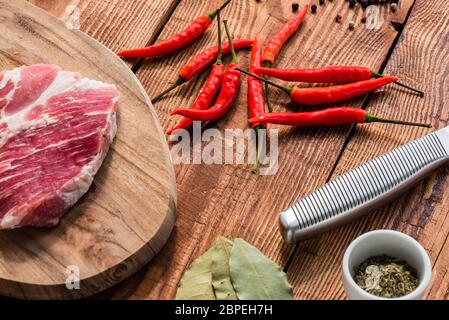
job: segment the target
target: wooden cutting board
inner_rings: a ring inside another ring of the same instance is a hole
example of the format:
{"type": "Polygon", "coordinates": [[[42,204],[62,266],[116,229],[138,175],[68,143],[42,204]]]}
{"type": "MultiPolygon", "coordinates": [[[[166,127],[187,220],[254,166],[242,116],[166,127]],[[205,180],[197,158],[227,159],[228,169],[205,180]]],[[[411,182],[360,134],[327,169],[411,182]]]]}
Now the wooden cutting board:
{"type": "Polygon", "coordinates": [[[168,148],[157,117],[143,88],[128,67],[109,50],[96,41],[79,31],[67,29],[65,24],[41,10],[21,0],[0,0],[0,66],[1,70],[39,63],[55,64],[66,70],[79,72],[84,76],[116,85],[121,93],[117,117],[118,132],[109,152],[89,191],[63,218],[61,224],[54,228],[26,228],[9,231],[0,231],[0,295],[23,298],[81,298],[101,291],[125,279],[144,265],[160,250],[168,238],[174,224],[176,201],[176,184],[168,148]],[[79,289],[76,281],[79,275],[79,289]]]}

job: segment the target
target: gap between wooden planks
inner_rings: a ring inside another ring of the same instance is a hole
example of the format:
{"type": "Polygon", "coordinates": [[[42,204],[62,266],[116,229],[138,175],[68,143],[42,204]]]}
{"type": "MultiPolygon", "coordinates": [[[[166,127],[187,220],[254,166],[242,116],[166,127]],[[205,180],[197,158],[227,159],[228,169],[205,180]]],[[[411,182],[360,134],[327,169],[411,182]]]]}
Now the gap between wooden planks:
{"type": "MultiPolygon", "coordinates": [[[[177,226],[169,244],[150,265],[123,285],[115,297],[142,298],[172,298],[181,275],[190,262],[214,241],[217,234],[240,236],[251,241],[279,263],[285,265],[293,249],[284,245],[277,231],[276,220],[279,211],[325,182],[338,159],[351,128],[301,130],[282,129],[280,140],[280,171],[276,177],[259,177],[251,175],[248,167],[218,166],[181,166],[177,168],[179,203],[177,226]],[[327,152],[327,157],[320,156],[327,152]]],[[[319,66],[324,64],[354,64],[365,65],[379,71],[388,57],[397,34],[387,22],[379,32],[369,32],[360,28],[351,33],[345,28],[351,16],[345,16],[342,26],[332,22],[338,12],[353,12],[343,8],[345,3],[332,3],[320,8],[317,16],[310,15],[298,34],[289,43],[279,59],[279,66],[286,67],[294,64],[299,67],[319,66]]],[[[79,7],[82,11],[81,29],[103,42],[114,50],[147,44],[149,38],[157,39],[158,29],[167,17],[171,16],[159,37],[163,39],[180,30],[200,12],[208,12],[217,6],[217,1],[183,1],[178,6],[172,1],[153,1],[149,9],[146,1],[112,1],[104,5],[102,1],[80,1],[79,7]],[[151,14],[151,10],[155,10],[160,14],[151,14]],[[171,15],[170,8],[176,9],[171,15]]],[[[235,37],[251,36],[257,31],[261,31],[262,37],[267,37],[291,16],[291,1],[270,2],[234,1],[224,14],[229,18],[235,37]]],[[[168,58],[147,61],[140,67],[134,68],[151,96],[173,81],[180,65],[196,52],[215,43],[215,31],[212,26],[207,35],[196,42],[194,46],[168,58]]],[[[166,116],[173,106],[189,105],[202,84],[205,74],[191,84],[184,87],[171,97],[155,106],[165,128],[175,123],[166,116]]],[[[291,270],[288,275],[294,280],[296,298],[343,297],[341,289],[325,293],[326,286],[337,279],[324,277],[328,283],[318,283],[292,276],[291,270]]],[[[217,124],[218,128],[246,126],[245,85],[233,112],[217,124]]],[[[298,262],[296,255],[291,268],[299,270],[297,274],[304,275],[315,272],[313,279],[327,271],[324,261],[318,265],[307,260],[298,262]]],[[[384,19],[392,18],[401,25],[414,1],[402,1],[401,11],[393,17],[383,13],[384,19]]],[[[272,90],[272,98],[276,105],[285,104],[286,98],[272,90]]],[[[352,104],[362,106],[364,99],[356,99],[352,104]]],[[[310,249],[301,246],[299,252],[303,254],[310,249]]],[[[246,68],[247,55],[240,54],[246,68]]],[[[336,241],[338,251],[344,247],[336,241]]],[[[357,19],[362,18],[359,10],[357,19]]]]}

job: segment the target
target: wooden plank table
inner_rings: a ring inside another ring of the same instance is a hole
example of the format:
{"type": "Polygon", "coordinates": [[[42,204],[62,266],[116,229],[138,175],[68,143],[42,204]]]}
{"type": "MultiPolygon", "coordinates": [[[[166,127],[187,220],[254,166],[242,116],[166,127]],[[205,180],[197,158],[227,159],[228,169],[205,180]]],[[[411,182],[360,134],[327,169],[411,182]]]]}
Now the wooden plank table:
{"type": "MultiPolygon", "coordinates": [[[[166,246],[148,266],[120,285],[100,294],[97,298],[170,299],[174,297],[178,283],[185,269],[198,256],[220,235],[246,238],[282,266],[287,273],[297,299],[344,299],[340,265],[344,250],[355,237],[372,229],[387,228],[405,232],[421,242],[430,254],[434,273],[427,299],[449,299],[449,167],[442,168],[405,195],[390,205],[346,226],[295,246],[286,246],[278,232],[277,217],[281,210],[335,176],[391,149],[427,133],[425,129],[374,125],[303,129],[279,128],[279,170],[275,176],[260,176],[251,174],[249,165],[176,165],[178,189],[178,209],[176,226],[166,246]]],[[[394,14],[381,10],[383,22],[379,30],[369,30],[358,24],[364,12],[349,10],[345,1],[340,0],[320,6],[316,15],[309,14],[297,35],[290,40],[278,59],[278,67],[312,67],[343,64],[367,66],[377,71],[398,75],[405,82],[425,90],[426,98],[419,98],[393,86],[384,92],[353,100],[351,104],[385,116],[432,123],[435,130],[448,125],[449,102],[449,2],[442,0],[400,0],[400,10],[394,14]],[[358,22],[355,31],[348,30],[347,25],[353,19],[358,22]],[[337,14],[344,16],[341,24],[334,22],[337,14]]],[[[28,0],[66,21],[72,21],[79,14],[80,29],[114,50],[141,46],[165,39],[181,29],[198,14],[209,12],[222,1],[166,0],[149,1],[143,0],[28,0]]],[[[230,20],[232,32],[236,38],[251,37],[258,31],[264,39],[281,26],[291,15],[291,0],[270,1],[233,0],[223,15],[230,20]]],[[[211,30],[188,48],[166,58],[129,64],[151,96],[174,81],[180,65],[196,52],[215,43],[215,31],[211,30]]],[[[176,122],[168,113],[176,106],[190,105],[204,80],[204,74],[155,105],[163,127],[168,128],[176,122]]],[[[220,128],[246,128],[246,88],[244,84],[233,110],[213,126],[220,128]]],[[[288,99],[273,90],[271,96],[276,110],[283,109],[288,99]]],[[[239,54],[245,68],[248,62],[246,54],[239,54]]],[[[319,2],[300,0],[300,5],[319,2]]]]}

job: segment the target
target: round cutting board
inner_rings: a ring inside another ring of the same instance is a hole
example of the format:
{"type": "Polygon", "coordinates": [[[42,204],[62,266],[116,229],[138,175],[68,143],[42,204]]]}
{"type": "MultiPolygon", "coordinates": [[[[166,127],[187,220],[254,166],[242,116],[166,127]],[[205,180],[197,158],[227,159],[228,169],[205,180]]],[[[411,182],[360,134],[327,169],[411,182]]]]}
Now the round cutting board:
{"type": "Polygon", "coordinates": [[[48,63],[58,65],[65,70],[78,72],[89,78],[115,84],[121,93],[117,114],[118,132],[109,152],[89,191],[63,218],[59,226],[52,228],[26,228],[0,232],[0,295],[23,298],[81,298],[101,291],[128,277],[149,261],[162,247],[168,238],[174,224],[176,201],[176,185],[168,148],[157,117],[145,92],[136,78],[126,65],[109,50],[96,41],[79,31],[67,29],[63,23],[39,9],[20,0],[0,0],[0,70],[39,63],[48,63]]]}

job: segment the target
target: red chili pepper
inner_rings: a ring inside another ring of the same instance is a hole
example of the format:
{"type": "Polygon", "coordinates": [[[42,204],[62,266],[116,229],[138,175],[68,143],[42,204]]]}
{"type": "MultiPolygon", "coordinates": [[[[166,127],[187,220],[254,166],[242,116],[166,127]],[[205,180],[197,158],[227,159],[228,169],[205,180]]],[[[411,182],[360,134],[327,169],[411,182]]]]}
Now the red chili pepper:
{"type": "Polygon", "coordinates": [[[268,123],[286,125],[305,127],[308,126],[332,126],[362,123],[380,122],[423,127],[431,128],[433,126],[426,124],[385,119],[384,119],[368,113],[367,111],[358,108],[348,107],[340,107],[336,108],[330,108],[323,110],[308,112],[299,112],[295,113],[289,112],[280,112],[270,113],[250,119],[249,123],[268,123]]]}
{"type": "MultiPolygon", "coordinates": [[[[157,102],[160,98],[174,89],[188,81],[206,69],[217,59],[218,51],[218,47],[215,45],[190,59],[184,67],[180,71],[177,79],[174,84],[169,87],[152,99],[153,103],[157,102]]],[[[251,47],[254,40],[246,39],[233,40],[234,48],[236,51],[247,48],[251,47]]],[[[229,54],[231,50],[228,42],[224,42],[222,46],[222,54],[225,55],[229,54]]]]}
{"type": "Polygon", "coordinates": [[[301,88],[297,87],[285,87],[264,79],[255,75],[239,69],[239,71],[263,81],[280,89],[287,93],[293,101],[300,104],[309,105],[329,104],[332,103],[350,99],[375,90],[383,86],[398,80],[398,77],[385,77],[367,80],[348,84],[324,87],[301,88]]]}
{"type": "MultiPolygon", "coordinates": [[[[209,108],[219,89],[223,79],[224,67],[223,65],[214,64],[210,74],[200,93],[194,102],[191,108],[197,110],[203,110],[209,108]]],[[[193,123],[192,119],[184,117],[171,129],[166,132],[167,135],[170,135],[179,129],[187,129],[191,127],[193,123]]]]}
{"type": "Polygon", "coordinates": [[[257,73],[269,76],[287,81],[305,82],[312,83],[324,83],[355,82],[367,80],[373,77],[373,74],[370,69],[362,67],[352,67],[341,66],[337,67],[328,67],[309,69],[279,69],[265,68],[263,67],[254,69],[256,75],[257,73]]]}
{"type": "MultiPolygon", "coordinates": [[[[266,67],[272,67],[273,64],[285,42],[290,38],[292,34],[296,32],[303,20],[308,11],[308,5],[306,4],[301,10],[286,23],[280,31],[272,36],[268,41],[265,47],[262,58],[263,64],[266,67]]],[[[268,109],[271,113],[272,109],[269,98],[269,90],[268,85],[265,85],[265,98],[267,102],[268,109]]]]}
{"type": "Polygon", "coordinates": [[[398,80],[398,77],[386,77],[382,78],[374,79],[343,85],[326,87],[304,88],[300,88],[296,87],[292,89],[290,95],[293,101],[302,104],[312,105],[327,104],[350,99],[375,90],[383,86],[398,80]]]}
{"type": "MultiPolygon", "coordinates": [[[[336,66],[334,67],[327,67],[311,69],[281,69],[263,68],[263,67],[254,69],[253,73],[265,75],[288,81],[292,81],[314,83],[338,83],[340,82],[349,83],[367,80],[374,78],[379,78],[384,76],[364,67],[342,66],[336,66]]],[[[421,91],[396,81],[395,83],[399,85],[415,92],[422,96],[425,94],[421,91]]]]}
{"type": "MultiPolygon", "coordinates": [[[[222,58],[222,54],[220,16],[220,9],[217,14],[218,38],[218,50],[217,59],[213,65],[209,77],[201,90],[200,94],[198,96],[192,106],[192,109],[201,110],[207,109],[210,105],[214,99],[221,85],[223,79],[224,69],[222,58]]],[[[194,122],[190,119],[184,117],[171,129],[167,131],[168,136],[178,129],[187,129],[191,127],[194,122]]]]}
{"type": "MultiPolygon", "coordinates": [[[[220,88],[222,82],[224,71],[224,67],[222,61],[222,53],[220,17],[220,10],[217,15],[218,39],[218,53],[216,61],[213,65],[209,76],[199,95],[198,96],[192,106],[192,109],[203,110],[209,108],[218,91],[220,88]]],[[[187,129],[191,127],[193,122],[190,118],[183,117],[174,127],[166,132],[167,135],[170,135],[174,132],[179,129],[187,129]]]]}
{"type": "MultiPolygon", "coordinates": [[[[184,67],[180,70],[179,74],[179,78],[186,82],[206,69],[217,59],[218,51],[218,46],[214,46],[204,51],[190,59],[184,67]]],[[[247,39],[239,39],[237,40],[233,40],[233,46],[235,51],[237,51],[251,47],[253,43],[253,40],[247,39]]],[[[227,55],[231,53],[231,48],[228,42],[224,42],[222,46],[222,54],[227,55]]]]}
{"type": "Polygon", "coordinates": [[[301,10],[286,23],[280,31],[272,36],[268,41],[266,45],[263,53],[262,60],[271,64],[273,64],[281,49],[285,42],[289,39],[292,34],[296,32],[303,20],[308,10],[308,5],[306,4],[301,10]]]}
{"type": "MultiPolygon", "coordinates": [[[[255,117],[265,113],[263,91],[262,82],[252,77],[248,77],[247,81],[248,85],[248,99],[247,97],[249,119],[255,117]]],[[[256,34],[251,52],[250,61],[250,71],[253,72],[257,68],[261,67],[262,45],[260,39],[259,34],[256,34]]],[[[253,127],[260,125],[256,123],[253,127]]]]}
{"type": "MultiPolygon", "coordinates": [[[[248,77],[247,81],[248,85],[248,95],[247,99],[248,109],[248,114],[249,118],[256,117],[265,114],[263,89],[262,82],[252,77],[248,77]]],[[[251,52],[250,61],[250,69],[251,73],[255,68],[261,67],[262,53],[262,44],[260,40],[259,34],[256,34],[252,48],[251,52]]],[[[259,139],[259,130],[266,128],[262,123],[252,123],[252,127],[255,128],[256,134],[256,147],[257,145],[256,161],[252,169],[254,173],[256,172],[259,164],[260,145],[266,142],[259,139]]]]}
{"type": "Polygon", "coordinates": [[[237,96],[240,85],[241,73],[236,69],[240,68],[233,46],[227,23],[226,19],[224,22],[226,31],[230,44],[233,58],[232,62],[228,67],[224,75],[220,92],[214,105],[210,109],[204,110],[197,110],[180,108],[173,111],[171,115],[179,114],[194,120],[208,121],[217,119],[221,117],[229,111],[234,101],[237,96]]]}
{"type": "Polygon", "coordinates": [[[118,56],[126,58],[149,58],[167,55],[177,51],[191,43],[204,33],[209,27],[217,14],[218,10],[221,10],[230,3],[231,0],[228,0],[218,9],[208,14],[197,18],[186,28],[182,31],[174,36],[164,41],[147,47],[122,51],[118,53],[118,56]]]}

